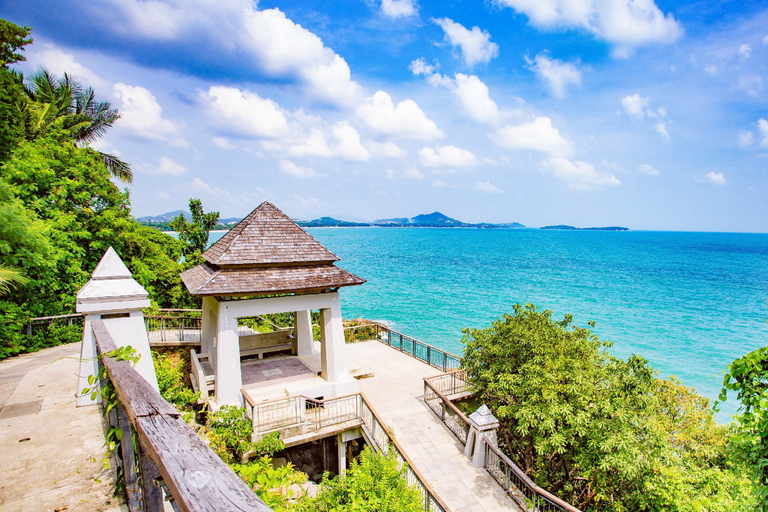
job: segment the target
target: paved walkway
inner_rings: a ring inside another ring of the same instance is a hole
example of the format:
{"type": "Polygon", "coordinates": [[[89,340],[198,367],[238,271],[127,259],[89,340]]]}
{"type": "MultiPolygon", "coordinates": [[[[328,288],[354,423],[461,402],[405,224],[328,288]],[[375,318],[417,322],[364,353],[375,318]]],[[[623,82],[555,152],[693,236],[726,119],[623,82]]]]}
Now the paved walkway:
{"type": "Polygon", "coordinates": [[[104,437],[105,433],[99,408],[94,406],[77,409],[75,397],[80,345],[76,343],[44,350],[0,361],[0,490],[0,511],[65,511],[89,512],[120,511],[128,510],[118,499],[112,496],[114,468],[107,470],[102,467],[104,437]]]}
{"type": "Polygon", "coordinates": [[[518,511],[518,507],[484,469],[474,467],[463,454],[464,447],[423,401],[423,378],[438,375],[440,371],[377,341],[346,344],[349,359],[363,368],[370,368],[376,376],[358,381],[361,390],[394,433],[398,441],[416,466],[443,501],[454,511],[462,512],[501,511],[505,510],[518,511]]]}

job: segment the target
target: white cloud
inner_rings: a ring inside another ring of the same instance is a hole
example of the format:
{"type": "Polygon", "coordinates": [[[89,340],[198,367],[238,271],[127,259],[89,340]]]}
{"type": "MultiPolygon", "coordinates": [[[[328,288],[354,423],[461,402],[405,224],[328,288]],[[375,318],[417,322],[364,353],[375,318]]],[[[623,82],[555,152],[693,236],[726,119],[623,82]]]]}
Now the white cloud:
{"type": "Polygon", "coordinates": [[[556,156],[568,156],[574,151],[571,142],[561,136],[557,128],[553,127],[550,117],[538,117],[532,122],[515,126],[507,125],[499,129],[492,137],[502,148],[537,151],[556,156]]]}
{"type": "Polygon", "coordinates": [[[746,148],[752,145],[754,141],[754,134],[749,131],[739,131],[737,136],[738,144],[740,148],[746,148]]]}
{"type": "Polygon", "coordinates": [[[278,104],[270,99],[261,97],[256,93],[231,87],[221,86],[213,86],[207,91],[200,91],[199,95],[203,102],[207,105],[211,119],[222,130],[241,137],[268,138],[276,138],[288,136],[291,132],[285,112],[278,104]]]}
{"type": "Polygon", "coordinates": [[[127,0],[113,0],[114,13],[120,24],[119,30],[151,40],[183,42],[193,46],[203,44],[225,53],[235,54],[246,62],[250,61],[271,76],[297,79],[310,96],[339,105],[354,106],[362,96],[362,90],[358,83],[352,80],[349,67],[345,60],[325,45],[318,36],[290,20],[277,8],[258,11],[257,2],[250,0],[235,0],[212,2],[205,0],[191,0],[170,5],[155,1],[127,0]]]}
{"type": "Polygon", "coordinates": [[[390,169],[386,169],[386,174],[387,178],[391,179],[402,180],[422,180],[424,177],[422,173],[416,168],[408,168],[401,171],[397,171],[390,169]]]}
{"type": "Polygon", "coordinates": [[[768,46],[768,35],[767,35],[762,38],[762,43],[764,46],[768,46]]]}
{"type": "Polygon", "coordinates": [[[420,58],[411,62],[409,68],[415,76],[422,75],[428,76],[435,72],[437,68],[436,66],[427,63],[424,58],[420,58]]]}
{"type": "Polygon", "coordinates": [[[478,63],[487,63],[499,54],[499,46],[495,43],[490,42],[490,33],[476,26],[469,30],[462,25],[448,18],[432,19],[432,21],[442,27],[445,34],[445,40],[450,43],[453,47],[459,47],[465,62],[468,66],[472,66],[478,63]]]}
{"type": "Polygon", "coordinates": [[[737,89],[742,91],[755,98],[759,97],[761,92],[764,88],[761,76],[752,74],[747,75],[740,75],[738,83],[736,87],[737,89]]]}
{"type": "Polygon", "coordinates": [[[158,159],[157,164],[144,164],[142,163],[137,166],[141,173],[152,175],[158,175],[179,176],[184,174],[187,170],[182,166],[167,156],[163,156],[158,159]]]}
{"type": "Polygon", "coordinates": [[[661,123],[656,124],[655,128],[658,133],[667,141],[669,142],[670,141],[670,137],[667,131],[666,126],[664,122],[659,122],[661,123]]]}
{"type": "Polygon", "coordinates": [[[417,15],[418,11],[412,0],[381,0],[381,11],[385,16],[396,19],[399,18],[405,18],[417,15]]]}
{"type": "Polygon", "coordinates": [[[650,99],[642,97],[638,94],[625,96],[621,101],[622,106],[627,114],[635,117],[642,118],[645,113],[645,108],[648,106],[650,99]]]}
{"type": "Polygon", "coordinates": [[[37,50],[34,45],[29,49],[32,49],[28,57],[28,62],[36,68],[43,68],[51,73],[61,77],[66,73],[75,78],[85,85],[90,86],[97,90],[102,89],[107,89],[109,84],[92,70],[76,61],[74,55],[66,52],[60,48],[50,44],[44,44],[41,50],[37,50]]]}
{"type": "Polygon", "coordinates": [[[722,186],[726,185],[726,181],[723,174],[724,173],[720,173],[712,171],[704,175],[703,178],[696,177],[695,180],[700,183],[711,184],[722,186]]]}
{"type": "Polygon", "coordinates": [[[621,183],[613,174],[597,172],[592,165],[582,161],[571,161],[567,159],[558,157],[554,157],[548,159],[543,162],[544,171],[567,183],[569,188],[585,190],[596,189],[606,186],[619,186],[621,183]]]}
{"type": "Polygon", "coordinates": [[[658,8],[653,0],[615,0],[611,1],[585,0],[496,0],[499,4],[507,6],[527,15],[531,25],[544,30],[555,30],[562,27],[583,29],[614,45],[614,54],[620,57],[627,56],[632,48],[653,43],[670,43],[676,41],[683,33],[682,27],[670,13],[666,15],[658,8]]]}
{"type": "Polygon", "coordinates": [[[372,155],[391,158],[400,158],[406,156],[406,152],[394,143],[390,141],[382,142],[371,141],[367,143],[367,147],[372,155]]]}
{"type": "Polygon", "coordinates": [[[190,196],[207,197],[218,199],[229,199],[230,195],[228,191],[214,187],[205,182],[196,176],[192,181],[175,187],[178,190],[190,196]]]}
{"type": "Polygon", "coordinates": [[[768,147],[768,121],[762,117],[758,122],[758,129],[761,137],[760,145],[764,147],[768,147]]]}
{"type": "Polygon", "coordinates": [[[493,185],[488,181],[475,181],[475,188],[480,191],[493,194],[500,194],[505,192],[504,190],[497,187],[493,185]]]}
{"type": "Polygon", "coordinates": [[[383,134],[411,139],[430,140],[443,137],[443,132],[426,115],[413,100],[408,99],[394,105],[391,97],[385,91],[379,91],[372,96],[363,101],[357,108],[357,113],[367,125],[378,132],[383,134]]]}
{"type": "Polygon", "coordinates": [[[652,176],[656,176],[660,175],[660,172],[649,164],[643,164],[638,167],[639,172],[643,174],[652,176]]]}
{"type": "Polygon", "coordinates": [[[471,119],[482,123],[495,123],[499,121],[501,116],[497,105],[490,97],[488,87],[477,76],[458,73],[455,76],[455,86],[454,93],[460,101],[464,110],[471,119]]]}
{"type": "Polygon", "coordinates": [[[286,160],[280,160],[278,164],[281,170],[285,173],[291,176],[299,178],[310,178],[321,177],[325,175],[318,173],[311,168],[305,167],[299,167],[294,163],[290,161],[286,160]]]}
{"type": "Polygon", "coordinates": [[[438,180],[440,179],[432,181],[431,186],[434,188],[444,188],[448,185],[442,180],[438,180]]]}
{"type": "Polygon", "coordinates": [[[217,147],[221,149],[228,150],[237,148],[224,138],[216,136],[212,137],[212,143],[217,147]]]}
{"type": "Polygon", "coordinates": [[[450,145],[438,146],[434,148],[425,147],[419,151],[419,161],[424,167],[437,168],[454,168],[476,166],[478,163],[474,154],[467,150],[450,145]]]}
{"type": "Polygon", "coordinates": [[[174,147],[188,147],[187,141],[179,136],[180,128],[177,124],[162,117],[162,109],[154,96],[145,88],[138,86],[131,86],[123,83],[119,83],[114,86],[114,95],[120,102],[119,107],[121,118],[114,124],[132,131],[135,136],[146,139],[167,142],[174,147]]]}
{"type": "Polygon", "coordinates": [[[525,59],[530,69],[535,72],[539,79],[546,84],[553,96],[559,99],[564,99],[567,95],[569,85],[581,86],[581,71],[575,64],[549,58],[545,53],[540,53],[531,60],[526,55],[525,59]]]}
{"type": "MultiPolygon", "coordinates": [[[[328,143],[328,138],[322,129],[313,129],[307,137],[289,146],[286,151],[290,156],[299,157],[312,157],[339,158],[349,161],[367,162],[370,158],[370,152],[361,144],[359,132],[346,121],[341,121],[330,127],[330,136],[332,143],[328,143]]],[[[283,148],[279,144],[274,149],[279,151],[283,148]]]]}
{"type": "Polygon", "coordinates": [[[748,44],[743,44],[739,46],[738,54],[741,61],[745,61],[749,59],[751,55],[752,50],[750,45],[748,44]]]}
{"type": "Polygon", "coordinates": [[[704,71],[713,76],[717,74],[718,74],[719,70],[718,70],[717,66],[716,66],[712,64],[706,64],[704,67],[704,71]]]}

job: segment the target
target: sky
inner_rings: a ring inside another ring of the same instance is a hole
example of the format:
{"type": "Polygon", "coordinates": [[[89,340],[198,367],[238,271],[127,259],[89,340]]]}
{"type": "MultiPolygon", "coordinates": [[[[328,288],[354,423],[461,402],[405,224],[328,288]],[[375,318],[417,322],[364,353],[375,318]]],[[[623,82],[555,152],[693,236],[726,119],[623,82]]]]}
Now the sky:
{"type": "Polygon", "coordinates": [[[73,0],[0,1],[0,17],[33,28],[34,43],[25,49],[26,61],[15,66],[29,76],[42,67],[56,74],[69,73],[122,113],[120,121],[94,146],[131,162],[135,177],[130,189],[133,212],[138,217],[186,208],[191,197],[201,198],[206,211],[219,211],[223,218],[243,216],[267,199],[294,218],[307,220],[326,215],[351,221],[410,216],[437,211],[466,222],[517,222],[534,227],[562,223],[581,227],[617,225],[646,230],[768,232],[768,3],[755,1],[587,0],[352,0],[321,1],[177,0],[105,0],[93,3],[73,0]]]}

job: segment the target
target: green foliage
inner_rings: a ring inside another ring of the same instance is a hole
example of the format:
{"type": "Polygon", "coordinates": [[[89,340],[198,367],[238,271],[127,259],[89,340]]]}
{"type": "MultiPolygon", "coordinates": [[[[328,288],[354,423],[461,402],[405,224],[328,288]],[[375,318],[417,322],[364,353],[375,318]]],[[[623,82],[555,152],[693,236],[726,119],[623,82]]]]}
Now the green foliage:
{"type": "MultiPolygon", "coordinates": [[[[195,393],[190,387],[186,385],[186,376],[182,373],[183,364],[179,364],[171,359],[168,355],[160,354],[153,354],[155,371],[161,396],[175,407],[181,412],[190,410],[190,404],[196,403],[200,396],[199,392],[195,393]]],[[[185,354],[188,359],[189,356],[185,354]]]]}
{"type": "Polygon", "coordinates": [[[230,463],[234,460],[239,460],[243,453],[253,449],[256,445],[250,440],[253,432],[251,420],[246,417],[244,408],[224,405],[209,418],[208,424],[203,434],[209,445],[225,462],[230,463]]]}
{"type": "Polygon", "coordinates": [[[735,419],[731,441],[730,451],[734,457],[743,462],[750,470],[758,505],[757,509],[764,512],[768,510],[768,348],[764,347],[751,352],[735,360],[728,368],[728,372],[724,375],[723,388],[719,397],[722,402],[727,401],[727,391],[735,391],[741,404],[735,419]]]}
{"type": "Polygon", "coordinates": [[[513,315],[506,315],[485,329],[464,329],[465,354],[463,364],[480,394],[479,399],[488,405],[500,421],[499,438],[505,451],[536,483],[583,510],[639,511],[732,510],[749,506],[750,499],[741,492],[749,486],[725,457],[726,429],[714,423],[708,401],[674,380],[661,381],[644,359],[635,355],[624,361],[607,353],[610,343],[599,340],[589,329],[573,326],[570,314],[561,321],[553,321],[550,311],[541,311],[530,305],[515,305],[513,315]]]}
{"type": "Polygon", "coordinates": [[[192,223],[188,222],[184,216],[180,215],[170,222],[170,227],[178,233],[179,240],[184,243],[183,252],[189,267],[196,265],[200,262],[200,254],[207,248],[210,230],[216,225],[219,218],[219,212],[214,212],[204,213],[201,200],[192,198],[189,203],[190,211],[192,218],[192,223]]]}
{"type": "Polygon", "coordinates": [[[405,473],[406,467],[398,468],[398,463],[393,449],[386,455],[376,454],[366,448],[357,459],[352,461],[347,472],[329,480],[325,474],[315,499],[300,502],[296,510],[319,512],[417,512],[423,510],[420,491],[408,485],[405,473]]]}
{"type": "Polygon", "coordinates": [[[31,33],[32,29],[26,26],[20,27],[4,19],[0,19],[0,63],[4,68],[9,64],[27,60],[24,56],[16,52],[24,50],[24,46],[30,44],[34,40],[26,37],[31,33]]]}
{"type": "Polygon", "coordinates": [[[266,455],[246,464],[231,464],[232,469],[241,477],[268,506],[277,512],[294,509],[290,506],[295,504],[304,496],[302,492],[293,492],[297,485],[304,483],[307,479],[307,475],[296,470],[290,462],[279,468],[273,467],[272,459],[266,455]]]}
{"type": "Polygon", "coordinates": [[[25,105],[24,89],[21,75],[0,66],[0,163],[6,160],[11,152],[24,137],[26,117],[24,109],[25,105]]]}

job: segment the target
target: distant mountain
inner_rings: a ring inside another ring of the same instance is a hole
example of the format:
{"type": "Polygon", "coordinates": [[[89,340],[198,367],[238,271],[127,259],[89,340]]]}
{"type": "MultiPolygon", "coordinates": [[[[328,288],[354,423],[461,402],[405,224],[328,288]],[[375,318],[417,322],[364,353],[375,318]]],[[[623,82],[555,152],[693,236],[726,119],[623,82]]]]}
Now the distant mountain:
{"type": "Polygon", "coordinates": [[[221,224],[229,226],[233,226],[240,222],[243,219],[238,217],[235,217],[231,218],[219,219],[218,223],[221,224]]]}
{"type": "Polygon", "coordinates": [[[297,224],[302,227],[351,227],[370,226],[370,223],[363,223],[343,221],[329,217],[321,217],[321,218],[308,221],[296,220],[297,224]]]}
{"type": "Polygon", "coordinates": [[[453,227],[466,225],[462,222],[451,218],[439,212],[434,212],[430,214],[424,214],[418,215],[410,219],[410,222],[415,225],[426,226],[440,226],[453,227]]]}
{"type": "Polygon", "coordinates": [[[524,228],[524,225],[516,222],[499,224],[489,223],[480,223],[476,224],[468,223],[449,217],[439,212],[434,212],[430,214],[423,214],[410,218],[401,218],[379,219],[374,221],[371,225],[386,227],[459,227],[482,228],[524,228]]]}
{"type": "Polygon", "coordinates": [[[191,221],[191,216],[188,212],[180,210],[169,212],[153,216],[140,217],[135,220],[143,224],[146,223],[159,223],[170,222],[181,214],[189,221],[191,221]]]}
{"type": "Polygon", "coordinates": [[[599,227],[577,228],[573,226],[565,225],[553,225],[551,226],[545,226],[538,229],[547,230],[568,230],[603,231],[629,231],[629,228],[617,226],[599,227]]]}
{"type": "Polygon", "coordinates": [[[410,224],[410,219],[406,218],[393,218],[389,219],[377,219],[371,224],[376,225],[384,226],[389,225],[405,225],[410,224]]]}

